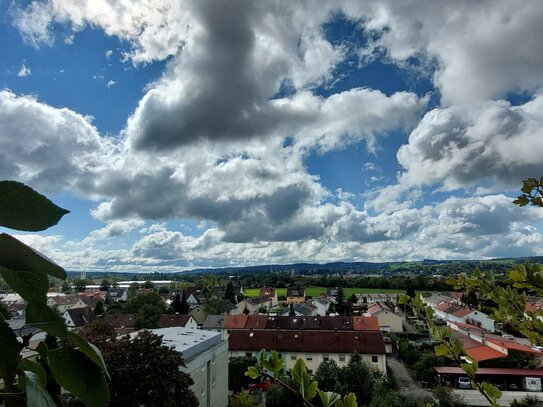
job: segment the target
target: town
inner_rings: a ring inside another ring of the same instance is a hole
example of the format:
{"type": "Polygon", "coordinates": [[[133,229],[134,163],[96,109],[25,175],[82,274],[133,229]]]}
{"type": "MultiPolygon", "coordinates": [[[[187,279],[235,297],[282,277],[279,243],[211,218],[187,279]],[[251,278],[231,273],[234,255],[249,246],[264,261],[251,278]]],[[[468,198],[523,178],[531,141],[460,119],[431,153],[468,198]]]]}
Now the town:
{"type": "MultiPolygon", "coordinates": [[[[290,275],[293,284],[287,287],[243,288],[234,276],[222,277],[205,275],[188,282],[169,280],[131,281],[99,279],[90,281],[83,274],[70,285],[53,279],[47,295],[47,305],[64,319],[66,327],[77,332],[91,332],[104,329],[114,336],[133,338],[145,330],[162,338],[162,344],[170,347],[184,359],[183,370],[193,379],[190,387],[200,406],[231,406],[236,397],[248,397],[256,406],[265,399],[266,405],[280,405],[285,391],[267,381],[255,382],[244,376],[244,369],[254,364],[262,350],[275,351],[283,357],[285,370],[290,372],[299,358],[303,361],[309,374],[322,380],[324,389],[338,390],[330,371],[340,372],[350,368],[355,355],[361,364],[388,388],[388,392],[406,405],[421,405],[426,402],[436,402],[443,405],[453,399],[457,405],[488,406],[486,399],[471,384],[464,371],[445,357],[437,357],[433,350],[435,343],[425,322],[399,301],[406,291],[309,286],[311,279],[290,275]]],[[[541,358],[543,348],[510,331],[504,324],[495,322],[488,314],[488,305],[473,292],[446,291],[413,291],[409,295],[420,295],[426,306],[433,308],[435,322],[447,328],[462,344],[467,356],[478,364],[477,376],[501,389],[500,405],[512,405],[520,400],[543,400],[541,358]]],[[[0,296],[3,314],[10,327],[26,340],[25,357],[36,360],[38,345],[47,338],[46,332],[26,324],[26,302],[16,293],[6,292],[0,296]]],[[[342,390],[355,392],[360,404],[385,405],[387,400],[372,402],[371,394],[360,391],[364,378],[360,377],[358,385],[342,390]]],[[[527,297],[526,312],[543,310],[543,297],[527,297]]],[[[419,277],[419,284],[434,285],[441,277],[419,277]]]]}

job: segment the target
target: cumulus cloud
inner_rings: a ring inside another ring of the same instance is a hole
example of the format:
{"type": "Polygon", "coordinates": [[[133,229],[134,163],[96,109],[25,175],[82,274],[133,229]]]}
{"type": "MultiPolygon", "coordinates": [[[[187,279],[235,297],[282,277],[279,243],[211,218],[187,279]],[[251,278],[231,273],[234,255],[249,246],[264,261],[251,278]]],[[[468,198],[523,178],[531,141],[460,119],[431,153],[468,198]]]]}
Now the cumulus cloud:
{"type": "Polygon", "coordinates": [[[26,182],[45,191],[58,191],[66,187],[77,189],[92,178],[93,174],[101,172],[104,168],[104,163],[117,148],[108,140],[101,138],[89,119],[66,108],[58,109],[39,102],[35,98],[27,96],[18,96],[8,91],[0,91],[0,164],[0,178],[15,179],[26,182]]]}

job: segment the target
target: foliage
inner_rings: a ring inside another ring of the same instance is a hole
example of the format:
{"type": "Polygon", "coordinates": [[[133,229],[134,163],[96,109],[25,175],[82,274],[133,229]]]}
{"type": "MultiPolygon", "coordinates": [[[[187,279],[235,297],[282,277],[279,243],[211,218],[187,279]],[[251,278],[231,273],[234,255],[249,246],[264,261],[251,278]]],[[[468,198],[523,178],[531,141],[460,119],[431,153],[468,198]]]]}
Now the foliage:
{"type": "Polygon", "coordinates": [[[351,356],[347,365],[343,368],[341,370],[340,380],[342,385],[341,390],[342,393],[353,393],[360,404],[367,405],[372,400],[374,383],[382,379],[382,375],[363,361],[360,355],[355,353],[351,356]]]}
{"type": "Polygon", "coordinates": [[[462,397],[454,393],[450,387],[442,386],[434,388],[433,392],[434,398],[438,400],[440,407],[467,407],[462,398],[462,397]]]}
{"type": "Polygon", "coordinates": [[[140,332],[138,336],[131,339],[128,335],[118,339],[104,323],[97,320],[85,327],[81,332],[88,340],[93,340],[101,350],[111,376],[110,388],[111,398],[110,405],[125,406],[151,406],[158,405],[166,407],[171,406],[198,406],[198,400],[190,388],[193,383],[191,376],[180,369],[185,366],[182,356],[174,349],[162,344],[162,338],[147,331],[140,332]]]}
{"type": "Polygon", "coordinates": [[[102,291],[107,292],[111,286],[111,284],[109,280],[107,279],[103,279],[100,285],[99,290],[100,291],[102,291]]]}
{"type": "Polygon", "coordinates": [[[126,304],[125,308],[127,313],[136,313],[145,305],[149,305],[157,307],[164,313],[165,307],[164,303],[158,293],[154,292],[142,292],[131,296],[126,304]]]}
{"type": "Polygon", "coordinates": [[[540,402],[538,398],[533,396],[527,396],[520,400],[513,400],[513,401],[510,405],[510,407],[536,407],[540,406],[540,402]]]}
{"type": "Polygon", "coordinates": [[[0,301],[0,320],[7,320],[11,319],[11,313],[8,308],[8,307],[4,302],[0,301]]]}
{"type": "MultiPolygon", "coordinates": [[[[66,276],[64,269],[8,234],[2,233],[0,237],[0,273],[7,284],[27,302],[26,324],[43,330],[48,334],[61,338],[74,347],[50,347],[43,341],[37,348],[40,364],[20,357],[21,347],[28,346],[28,336],[21,346],[14,333],[1,316],[0,321],[0,377],[4,383],[4,388],[0,395],[5,406],[33,405],[52,406],[58,405],[60,386],[90,406],[108,406],[109,396],[105,376],[107,372],[100,352],[92,345],[76,334],[67,330],[63,319],[46,305],[46,294],[49,286],[48,275],[64,280],[66,276]]],[[[44,230],[56,224],[68,211],[57,206],[44,196],[25,185],[14,181],[0,181],[0,226],[29,231],[37,231],[44,230]]]]}
{"type": "Polygon", "coordinates": [[[228,377],[229,383],[228,387],[232,392],[237,393],[245,389],[247,389],[250,383],[254,381],[244,374],[247,370],[249,366],[253,366],[256,362],[256,359],[253,357],[241,356],[239,357],[232,357],[229,359],[228,370],[228,377]]]}
{"type": "Polygon", "coordinates": [[[344,295],[344,291],[342,287],[338,287],[337,294],[335,298],[336,302],[335,301],[336,309],[337,313],[340,315],[345,315],[346,311],[345,300],[344,295]]]}
{"type": "Polygon", "coordinates": [[[104,313],[105,311],[104,305],[102,300],[98,300],[93,310],[95,315],[100,315],[104,313]]]}
{"type": "Polygon", "coordinates": [[[525,206],[529,204],[534,206],[543,207],[543,176],[539,180],[535,178],[529,178],[523,181],[523,186],[520,190],[524,193],[519,196],[513,203],[520,206],[525,206]]]}
{"type": "Polygon", "coordinates": [[[242,391],[230,397],[228,407],[259,407],[260,404],[256,402],[252,396],[247,392],[249,391],[242,391]]]}
{"type": "Polygon", "coordinates": [[[233,284],[231,281],[228,281],[225,288],[224,298],[225,300],[229,300],[232,304],[236,304],[237,303],[236,301],[234,289],[233,284]]]}
{"type": "Polygon", "coordinates": [[[314,378],[318,381],[320,389],[324,391],[340,393],[341,389],[340,379],[341,369],[333,359],[325,360],[326,361],[321,362],[318,368],[315,373],[314,378]]]}
{"type": "Polygon", "coordinates": [[[328,406],[345,407],[357,407],[356,394],[350,393],[341,399],[339,395],[335,395],[330,392],[321,391],[318,387],[318,382],[311,378],[302,359],[297,359],[293,367],[290,372],[291,380],[289,381],[284,367],[285,363],[284,358],[275,351],[268,352],[262,348],[258,356],[257,363],[253,366],[249,366],[245,375],[254,379],[263,378],[269,380],[274,384],[281,386],[293,399],[288,404],[309,407],[313,407],[312,401],[318,394],[320,399],[320,403],[328,406]]]}
{"type": "Polygon", "coordinates": [[[290,406],[292,402],[292,395],[284,388],[279,385],[272,385],[266,394],[266,407],[281,407],[290,406]]]}
{"type": "Polygon", "coordinates": [[[158,328],[158,324],[163,310],[164,309],[160,307],[155,305],[148,304],[144,304],[138,311],[136,314],[136,317],[134,325],[135,330],[145,329],[149,329],[158,328]]]}

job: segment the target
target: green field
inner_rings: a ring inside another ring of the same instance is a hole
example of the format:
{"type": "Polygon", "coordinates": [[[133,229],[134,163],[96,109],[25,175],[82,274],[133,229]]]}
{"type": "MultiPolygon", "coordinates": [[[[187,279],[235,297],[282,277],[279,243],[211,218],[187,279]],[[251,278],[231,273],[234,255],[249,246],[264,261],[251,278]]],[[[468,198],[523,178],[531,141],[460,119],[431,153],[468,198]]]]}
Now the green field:
{"type": "MultiPolygon", "coordinates": [[[[392,289],[364,288],[346,287],[348,288],[344,288],[344,296],[348,297],[355,293],[395,293],[397,292],[404,293],[404,290],[392,289]]],[[[316,297],[322,294],[326,294],[327,291],[326,287],[317,287],[311,286],[306,289],[306,296],[316,297]]],[[[255,297],[259,295],[259,288],[252,288],[250,289],[244,289],[244,295],[247,297],[255,297]]],[[[286,296],[286,288],[277,288],[277,296],[286,296]]]]}

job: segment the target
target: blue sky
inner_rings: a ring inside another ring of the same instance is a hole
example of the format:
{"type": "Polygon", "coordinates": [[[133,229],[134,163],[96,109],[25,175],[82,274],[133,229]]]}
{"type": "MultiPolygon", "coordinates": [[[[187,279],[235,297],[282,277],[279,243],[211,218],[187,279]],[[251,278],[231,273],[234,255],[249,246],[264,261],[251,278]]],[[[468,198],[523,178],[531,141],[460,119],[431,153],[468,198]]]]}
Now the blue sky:
{"type": "Polygon", "coordinates": [[[0,178],[23,181],[72,211],[60,224],[41,234],[16,234],[70,270],[143,271],[180,271],[194,267],[298,262],[419,260],[424,258],[457,259],[542,255],[541,214],[534,208],[518,208],[511,204],[524,178],[541,175],[543,100],[541,25],[543,6],[540,2],[489,1],[457,3],[414,1],[407,6],[394,1],[323,1],[318,9],[305,2],[270,1],[265,3],[196,1],[163,1],[159,10],[151,0],[118,2],[52,0],[29,2],[0,0],[0,178]]]}

